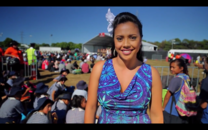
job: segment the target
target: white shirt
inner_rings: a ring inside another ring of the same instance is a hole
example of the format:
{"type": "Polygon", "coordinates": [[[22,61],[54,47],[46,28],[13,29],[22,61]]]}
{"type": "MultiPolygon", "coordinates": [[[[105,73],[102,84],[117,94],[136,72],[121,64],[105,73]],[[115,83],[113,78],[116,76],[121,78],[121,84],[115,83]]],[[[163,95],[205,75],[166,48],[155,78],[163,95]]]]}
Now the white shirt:
{"type": "MultiPolygon", "coordinates": [[[[34,52],[35,56],[37,56],[37,52],[36,51],[34,52]]],[[[33,47],[30,47],[30,49],[33,49],[33,47]]]]}
{"type": "Polygon", "coordinates": [[[197,56],[197,59],[199,63],[200,61],[200,56],[197,56]]]}

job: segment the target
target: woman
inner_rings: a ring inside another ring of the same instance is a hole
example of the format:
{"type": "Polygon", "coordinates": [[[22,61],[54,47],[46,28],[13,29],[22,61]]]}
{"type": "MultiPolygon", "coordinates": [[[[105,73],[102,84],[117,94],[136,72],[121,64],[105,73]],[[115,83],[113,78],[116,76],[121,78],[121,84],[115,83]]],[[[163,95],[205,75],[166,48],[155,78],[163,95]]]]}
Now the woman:
{"type": "Polygon", "coordinates": [[[84,123],[85,110],[86,104],[86,100],[83,96],[79,95],[80,96],[76,95],[75,95],[72,100],[71,103],[71,105],[72,109],[71,109],[67,112],[66,119],[66,123],[84,123]]]}
{"type": "Polygon", "coordinates": [[[15,41],[12,41],[11,44],[12,45],[8,48],[6,50],[4,54],[4,56],[15,58],[17,58],[19,61],[19,63],[13,66],[12,65],[12,70],[13,70],[20,73],[20,76],[23,76],[24,64],[23,55],[21,50],[19,50],[18,45],[19,44],[15,41]]]}
{"type": "MultiPolygon", "coordinates": [[[[169,85],[168,86],[167,90],[168,90],[165,96],[163,106],[164,119],[164,123],[188,123],[187,117],[181,117],[178,112],[176,108],[175,107],[176,104],[173,102],[172,101],[175,97],[175,101],[177,102],[179,98],[181,91],[181,89],[184,84],[184,82],[182,78],[178,77],[174,77],[171,81],[169,85]],[[172,115],[171,118],[170,120],[170,115],[172,115]],[[172,107],[171,109],[171,105],[172,103],[172,107]]],[[[170,69],[172,74],[177,76],[181,75],[189,79],[188,73],[188,69],[186,63],[181,59],[175,59],[170,62],[170,69]]]]}
{"type": "Polygon", "coordinates": [[[38,105],[35,110],[28,115],[25,120],[22,121],[23,124],[32,124],[37,123],[46,124],[57,123],[57,120],[58,118],[55,112],[51,114],[53,118],[53,119],[50,120],[49,116],[51,108],[52,104],[53,106],[53,101],[52,101],[46,97],[43,98],[42,97],[39,101],[38,99],[38,105]]]}
{"type": "Polygon", "coordinates": [[[86,107],[85,118],[85,123],[94,123],[95,119],[95,114],[97,106],[97,99],[102,107],[102,111],[98,123],[163,123],[162,102],[162,86],[160,76],[157,70],[153,67],[142,62],[143,61],[142,48],[142,25],[135,15],[125,12],[117,15],[114,20],[113,25],[113,38],[114,42],[112,46],[112,56],[110,60],[97,62],[94,66],[90,76],[88,95],[88,102],[86,107]],[[147,110],[150,103],[150,112],[151,118],[148,117],[147,110]]]}

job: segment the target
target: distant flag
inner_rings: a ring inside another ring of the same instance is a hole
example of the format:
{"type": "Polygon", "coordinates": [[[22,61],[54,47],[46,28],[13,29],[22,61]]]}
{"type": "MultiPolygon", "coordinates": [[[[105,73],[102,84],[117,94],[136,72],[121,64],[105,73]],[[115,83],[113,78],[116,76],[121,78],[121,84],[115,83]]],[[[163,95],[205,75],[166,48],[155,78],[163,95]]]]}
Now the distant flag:
{"type": "Polygon", "coordinates": [[[101,37],[105,37],[105,33],[99,33],[100,38],[101,37]]]}

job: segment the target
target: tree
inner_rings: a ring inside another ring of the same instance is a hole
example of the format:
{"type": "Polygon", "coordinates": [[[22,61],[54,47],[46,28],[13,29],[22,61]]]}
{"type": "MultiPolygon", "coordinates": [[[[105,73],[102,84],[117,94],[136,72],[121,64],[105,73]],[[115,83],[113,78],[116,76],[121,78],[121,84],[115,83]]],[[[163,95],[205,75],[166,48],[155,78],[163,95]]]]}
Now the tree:
{"type": "Polygon", "coordinates": [[[35,44],[35,47],[33,47],[37,50],[39,50],[40,45],[39,44],[35,44]]]}
{"type": "Polygon", "coordinates": [[[175,38],[175,42],[179,44],[181,43],[181,40],[179,38],[175,38]]]}
{"type": "Polygon", "coordinates": [[[46,43],[43,43],[38,46],[48,47],[46,46],[50,47],[50,45],[46,43]]]}
{"type": "Polygon", "coordinates": [[[10,47],[10,44],[13,39],[9,38],[6,38],[3,42],[3,46],[6,47],[10,47]]]}

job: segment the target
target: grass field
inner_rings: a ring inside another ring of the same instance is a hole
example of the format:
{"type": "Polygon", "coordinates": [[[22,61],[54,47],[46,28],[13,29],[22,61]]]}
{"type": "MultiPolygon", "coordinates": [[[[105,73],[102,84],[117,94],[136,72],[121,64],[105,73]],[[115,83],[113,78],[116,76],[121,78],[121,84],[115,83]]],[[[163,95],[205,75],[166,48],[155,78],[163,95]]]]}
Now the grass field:
{"type": "MultiPolygon", "coordinates": [[[[43,82],[50,87],[54,82],[52,80],[59,75],[59,73],[51,72],[50,72],[46,70],[41,70],[40,68],[39,72],[40,70],[41,79],[35,80],[30,81],[35,84],[39,82],[43,82]]],[[[166,75],[170,74],[171,75],[169,71],[169,63],[164,60],[149,60],[145,63],[152,65],[150,66],[159,66],[157,67],[156,67],[160,74],[161,75],[166,75]],[[163,70],[162,68],[163,66],[163,70]]],[[[76,75],[72,74],[68,74],[67,77],[68,79],[65,84],[68,86],[75,86],[76,88],[76,84],[81,80],[83,80],[87,82],[87,83],[89,82],[90,74],[78,74],[76,75]]],[[[190,77],[191,77],[195,78],[200,77],[199,80],[200,82],[203,77],[202,72],[203,72],[202,68],[199,72],[197,67],[196,69],[192,64],[190,67],[194,67],[189,69],[189,73],[190,77]]],[[[77,61],[77,65],[78,64],[82,61],[77,61]]],[[[90,62],[87,63],[90,64],[90,62]]],[[[74,62],[73,60],[72,63],[74,62]]]]}
{"type": "MultiPolygon", "coordinates": [[[[39,82],[43,82],[50,87],[54,82],[52,80],[59,75],[59,73],[51,72],[50,72],[46,70],[41,70],[40,68],[39,72],[40,70],[41,79],[35,80],[30,81],[35,84],[37,84],[39,82]]],[[[87,82],[85,83],[89,83],[90,74],[78,74],[76,75],[72,74],[68,74],[67,77],[68,79],[65,84],[67,86],[75,86],[76,88],[76,84],[81,80],[83,80],[87,82]]],[[[160,74],[161,75],[166,75],[170,74],[171,75],[168,68],[169,68],[169,63],[164,60],[149,60],[145,63],[152,65],[150,66],[160,66],[160,68],[156,67],[160,74]],[[163,66],[163,70],[162,68],[163,66]]],[[[195,69],[191,68],[189,69],[189,73],[190,77],[191,77],[195,78],[200,77],[199,80],[200,82],[203,77],[202,72],[203,72],[202,68],[199,72],[197,67],[196,69],[193,65],[192,64],[190,67],[194,67],[195,69]]],[[[82,61],[77,61],[78,66],[79,64],[82,61]]],[[[147,112],[150,117],[149,111],[148,109],[147,112]]],[[[199,92],[199,88],[198,86],[198,90],[199,92]]],[[[90,64],[90,62],[87,63],[90,64]]],[[[74,62],[73,60],[72,63],[74,62]]]]}

